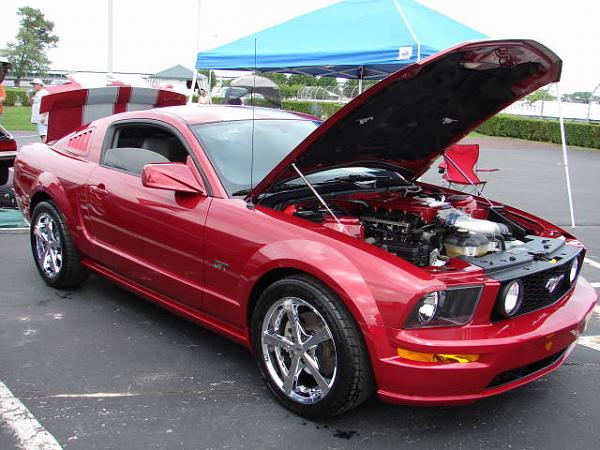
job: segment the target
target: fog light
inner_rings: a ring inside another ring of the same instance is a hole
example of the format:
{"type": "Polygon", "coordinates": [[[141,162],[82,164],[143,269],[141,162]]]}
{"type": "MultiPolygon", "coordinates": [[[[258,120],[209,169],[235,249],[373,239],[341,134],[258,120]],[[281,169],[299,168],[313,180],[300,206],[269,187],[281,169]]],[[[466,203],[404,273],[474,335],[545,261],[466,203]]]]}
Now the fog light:
{"type": "Polygon", "coordinates": [[[513,280],[502,288],[496,306],[497,313],[506,318],[513,316],[519,309],[522,303],[523,291],[523,284],[521,280],[513,280]]]}
{"type": "Polygon", "coordinates": [[[417,352],[400,348],[397,348],[397,355],[402,358],[413,361],[421,362],[444,363],[463,363],[476,362],[479,358],[479,354],[458,354],[436,353],[427,353],[417,352]]]}
{"type": "Polygon", "coordinates": [[[575,258],[574,258],[571,264],[569,274],[569,282],[572,283],[576,280],[579,270],[579,258],[577,257],[575,258]]]}

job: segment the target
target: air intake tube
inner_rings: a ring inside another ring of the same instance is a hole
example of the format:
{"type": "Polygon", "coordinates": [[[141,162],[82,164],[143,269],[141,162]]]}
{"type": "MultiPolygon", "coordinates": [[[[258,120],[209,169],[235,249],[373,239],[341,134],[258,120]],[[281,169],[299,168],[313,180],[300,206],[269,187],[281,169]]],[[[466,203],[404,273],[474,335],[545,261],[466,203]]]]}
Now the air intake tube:
{"type": "Polygon", "coordinates": [[[484,234],[490,237],[498,237],[509,234],[509,230],[507,226],[503,224],[481,219],[475,219],[460,211],[456,211],[448,215],[446,219],[446,224],[462,230],[472,231],[471,232],[484,234]]]}

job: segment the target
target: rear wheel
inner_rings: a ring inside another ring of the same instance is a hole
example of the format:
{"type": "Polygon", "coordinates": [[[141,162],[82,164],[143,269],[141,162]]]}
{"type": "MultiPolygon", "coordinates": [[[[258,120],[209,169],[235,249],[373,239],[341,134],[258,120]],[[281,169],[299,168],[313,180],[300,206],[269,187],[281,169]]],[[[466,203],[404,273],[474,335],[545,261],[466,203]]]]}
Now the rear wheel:
{"type": "Polygon", "coordinates": [[[325,287],[312,278],[304,276],[291,276],[278,281],[267,288],[260,298],[253,314],[252,325],[253,346],[261,372],[271,390],[284,405],[298,414],[314,418],[338,415],[355,407],[371,394],[373,387],[372,374],[367,351],[358,327],[344,305],[325,287]]]}
{"type": "Polygon", "coordinates": [[[65,288],[75,286],[85,279],[88,273],[86,269],[81,265],[80,257],[73,243],[64,219],[53,203],[46,201],[40,203],[34,208],[30,230],[30,237],[33,256],[37,268],[44,281],[49,285],[56,288],[65,288]]]}

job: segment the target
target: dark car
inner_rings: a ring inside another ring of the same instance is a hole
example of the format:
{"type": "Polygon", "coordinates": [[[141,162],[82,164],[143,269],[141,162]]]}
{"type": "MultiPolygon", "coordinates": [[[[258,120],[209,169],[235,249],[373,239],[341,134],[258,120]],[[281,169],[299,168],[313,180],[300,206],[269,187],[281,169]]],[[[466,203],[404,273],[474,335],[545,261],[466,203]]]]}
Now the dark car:
{"type": "Polygon", "coordinates": [[[11,134],[0,125],[0,207],[16,207],[15,197],[12,186],[13,182],[13,166],[17,150],[17,145],[11,134]]]}

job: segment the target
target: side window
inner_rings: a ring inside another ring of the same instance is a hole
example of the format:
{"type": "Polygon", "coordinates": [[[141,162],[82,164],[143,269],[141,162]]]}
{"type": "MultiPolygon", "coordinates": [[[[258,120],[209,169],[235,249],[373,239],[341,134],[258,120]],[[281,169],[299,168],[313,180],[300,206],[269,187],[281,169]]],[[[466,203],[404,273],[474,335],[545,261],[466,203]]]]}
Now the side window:
{"type": "Polygon", "coordinates": [[[137,175],[141,175],[144,165],[151,163],[172,162],[178,162],[185,163],[188,153],[178,137],[169,131],[157,126],[132,124],[119,126],[115,131],[112,143],[104,152],[102,164],[137,175]]]}

